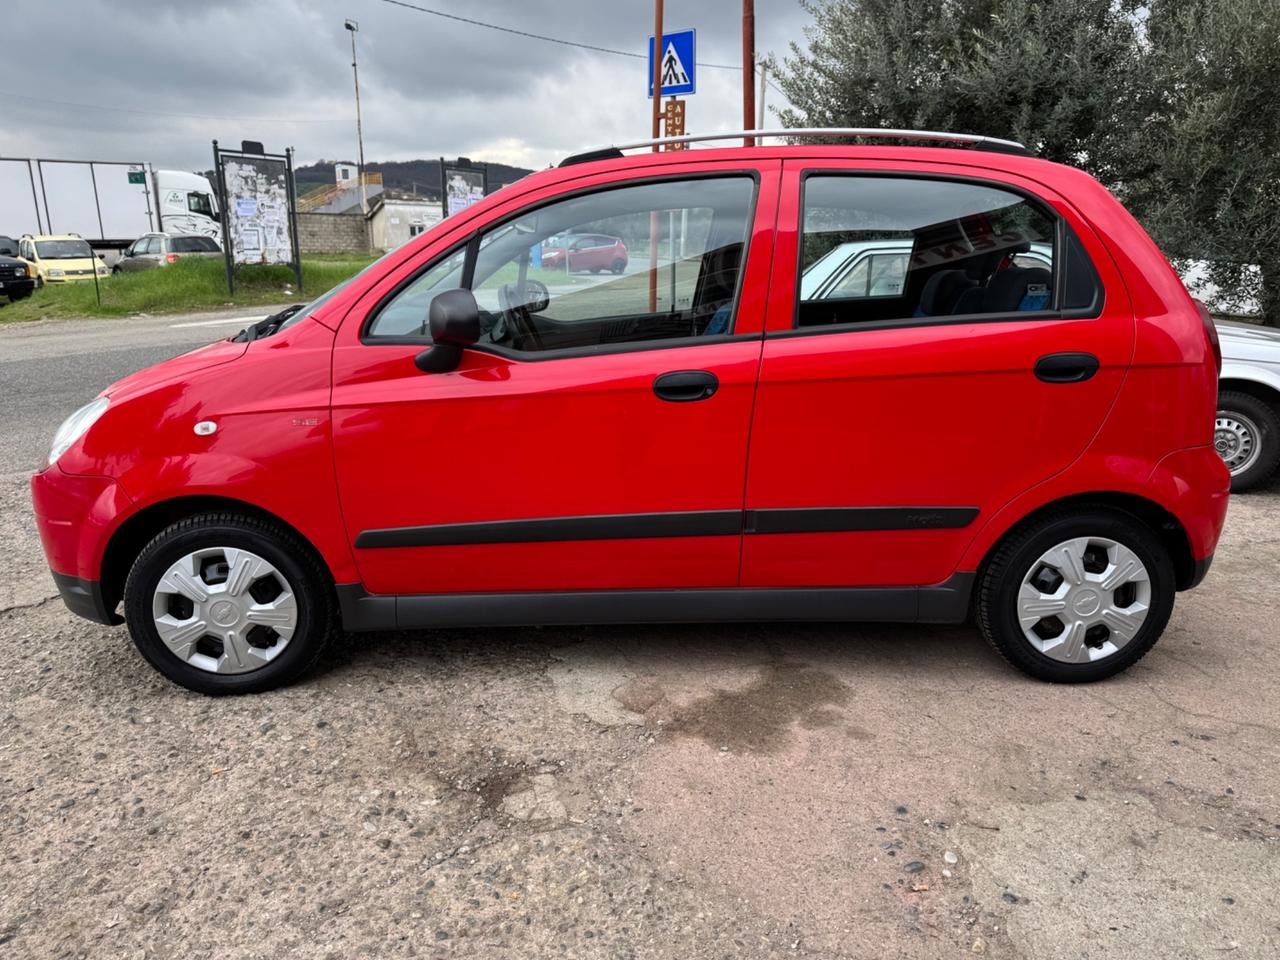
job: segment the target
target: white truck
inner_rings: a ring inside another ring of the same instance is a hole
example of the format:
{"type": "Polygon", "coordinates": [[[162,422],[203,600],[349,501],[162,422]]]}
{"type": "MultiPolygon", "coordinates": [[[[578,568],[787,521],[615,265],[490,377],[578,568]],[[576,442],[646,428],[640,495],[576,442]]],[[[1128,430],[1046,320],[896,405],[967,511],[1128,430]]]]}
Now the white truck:
{"type": "Polygon", "coordinates": [[[79,234],[96,249],[122,249],[145,233],[192,234],[212,237],[221,245],[221,227],[217,196],[205,176],[184,171],[156,170],[148,163],[0,158],[0,234],[8,236],[62,234],[79,234]]]}

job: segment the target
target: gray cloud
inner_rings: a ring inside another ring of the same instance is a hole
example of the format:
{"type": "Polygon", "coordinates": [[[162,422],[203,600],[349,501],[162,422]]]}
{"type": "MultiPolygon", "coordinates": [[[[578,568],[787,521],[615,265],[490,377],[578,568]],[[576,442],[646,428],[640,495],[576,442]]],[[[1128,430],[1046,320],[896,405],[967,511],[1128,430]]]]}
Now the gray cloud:
{"type": "MultiPolygon", "coordinates": [[[[22,15],[6,23],[6,90],[0,97],[0,151],[3,155],[150,161],[164,167],[201,168],[210,164],[210,139],[237,145],[241,139],[260,139],[272,149],[295,146],[299,161],[355,157],[355,139],[349,35],[342,27],[346,16],[361,22],[358,37],[366,158],[374,161],[460,154],[537,167],[585,147],[647,137],[649,124],[643,61],[523,38],[406,10],[377,0],[155,0],[46,0],[22,5],[22,15]]],[[[652,5],[643,1],[606,4],[584,0],[531,0],[518,4],[493,0],[420,0],[421,5],[524,30],[641,53],[652,26],[652,5]]],[[[700,61],[733,64],[741,58],[738,0],[667,2],[667,27],[697,27],[700,61]]],[[[689,130],[735,129],[741,126],[740,72],[701,68],[698,93],[688,99],[689,130]]],[[[757,49],[782,53],[808,21],[794,0],[757,3],[757,49]]]]}

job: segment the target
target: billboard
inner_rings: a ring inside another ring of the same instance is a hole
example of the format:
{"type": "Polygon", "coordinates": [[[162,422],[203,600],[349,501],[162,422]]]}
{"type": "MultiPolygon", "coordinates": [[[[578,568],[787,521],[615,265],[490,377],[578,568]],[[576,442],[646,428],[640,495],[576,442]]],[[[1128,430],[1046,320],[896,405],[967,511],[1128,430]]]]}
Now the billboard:
{"type": "Polygon", "coordinates": [[[467,160],[447,161],[441,158],[441,178],[443,197],[443,215],[450,216],[462,212],[485,197],[487,185],[487,167],[482,164],[474,164],[467,160]]]}
{"type": "Polygon", "coordinates": [[[223,234],[229,287],[234,292],[234,267],[253,265],[287,265],[293,268],[300,291],[302,282],[296,227],[296,211],[291,148],[281,155],[265,153],[260,143],[245,141],[240,152],[220,149],[215,139],[213,143],[216,177],[222,201],[223,234]]]}

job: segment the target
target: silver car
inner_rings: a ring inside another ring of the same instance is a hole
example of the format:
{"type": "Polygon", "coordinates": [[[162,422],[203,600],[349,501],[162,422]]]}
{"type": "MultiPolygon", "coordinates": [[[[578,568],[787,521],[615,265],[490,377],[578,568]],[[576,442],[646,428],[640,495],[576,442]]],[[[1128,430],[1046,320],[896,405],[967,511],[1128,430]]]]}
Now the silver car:
{"type": "Polygon", "coordinates": [[[160,233],[150,233],[142,236],[127,248],[112,269],[114,273],[133,272],[164,266],[185,257],[209,258],[222,256],[222,252],[216,241],[209,237],[197,235],[185,235],[171,236],[160,233]]]}

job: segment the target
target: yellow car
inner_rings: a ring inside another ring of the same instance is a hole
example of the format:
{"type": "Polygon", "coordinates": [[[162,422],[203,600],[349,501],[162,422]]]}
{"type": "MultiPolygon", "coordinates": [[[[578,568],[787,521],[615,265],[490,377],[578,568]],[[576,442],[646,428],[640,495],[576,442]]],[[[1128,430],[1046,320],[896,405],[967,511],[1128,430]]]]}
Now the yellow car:
{"type": "Polygon", "coordinates": [[[28,234],[19,240],[19,256],[34,267],[38,287],[48,283],[57,283],[92,280],[95,269],[99,278],[108,276],[107,266],[95,255],[88,243],[77,234],[32,236],[28,234]]]}

